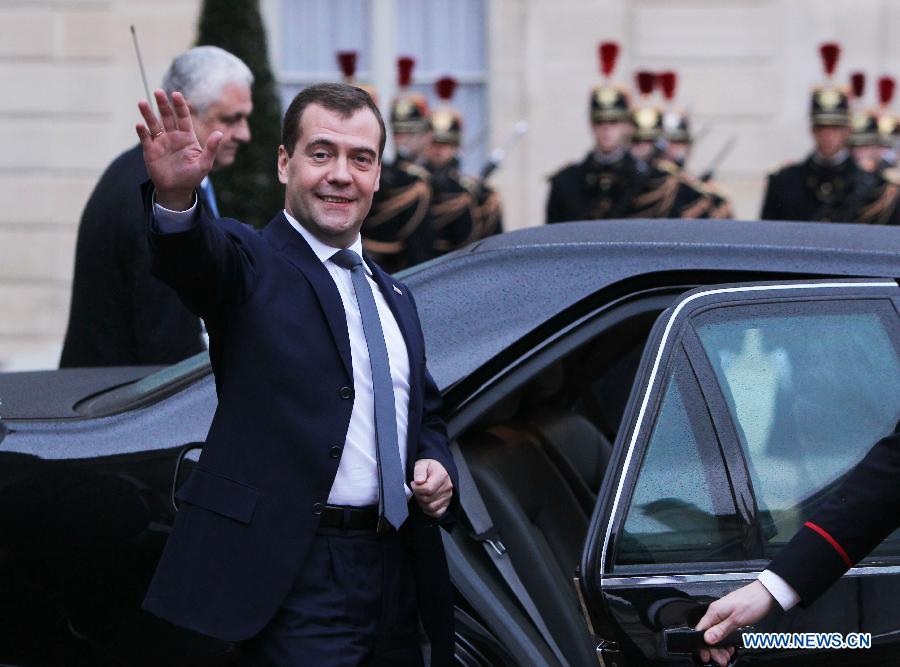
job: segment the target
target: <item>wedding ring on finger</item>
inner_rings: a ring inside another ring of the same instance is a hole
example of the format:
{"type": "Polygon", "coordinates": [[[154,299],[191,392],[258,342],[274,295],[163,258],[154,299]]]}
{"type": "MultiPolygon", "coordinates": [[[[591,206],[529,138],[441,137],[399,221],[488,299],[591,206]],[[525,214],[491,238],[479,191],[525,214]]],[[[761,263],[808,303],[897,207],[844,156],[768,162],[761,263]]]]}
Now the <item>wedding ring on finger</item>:
{"type": "Polygon", "coordinates": [[[150,133],[151,139],[154,139],[158,137],[164,133],[164,129],[163,128],[159,128],[156,132],[152,132],[150,133]]]}

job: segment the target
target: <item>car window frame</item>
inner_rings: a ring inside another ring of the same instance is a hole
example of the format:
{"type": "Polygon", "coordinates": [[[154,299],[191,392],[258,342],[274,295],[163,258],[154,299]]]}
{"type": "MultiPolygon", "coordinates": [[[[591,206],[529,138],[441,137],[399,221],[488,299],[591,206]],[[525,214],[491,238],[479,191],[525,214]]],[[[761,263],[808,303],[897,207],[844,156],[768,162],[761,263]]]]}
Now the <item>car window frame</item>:
{"type": "Polygon", "coordinates": [[[749,465],[741,445],[737,427],[728,407],[724,391],[693,323],[694,313],[686,324],[682,341],[711,417],[722,453],[726,475],[730,481],[729,489],[732,495],[733,502],[745,528],[744,544],[752,549],[745,560],[757,560],[763,558],[763,546],[757,499],[751,478],[749,465]]]}
{"type": "MultiPolygon", "coordinates": [[[[752,502],[748,538],[757,552],[749,554],[746,561],[734,561],[724,563],[729,571],[734,571],[738,563],[747,564],[756,563],[761,571],[772,557],[765,555],[765,546],[762,534],[761,516],[746,454],[741,444],[737,425],[728,407],[724,389],[715,373],[712,362],[694,326],[695,321],[707,311],[733,307],[753,307],[770,304],[822,302],[840,303],[872,300],[891,305],[893,313],[893,318],[885,319],[882,312],[872,311],[881,320],[896,353],[900,359],[900,297],[865,295],[822,295],[799,298],[777,297],[748,301],[726,301],[701,307],[691,312],[686,323],[684,337],[692,340],[689,346],[692,363],[705,377],[700,386],[708,402],[712,402],[716,406],[711,412],[715,423],[721,424],[720,441],[731,451],[731,457],[726,459],[726,463],[734,462],[729,466],[729,478],[736,481],[741,487],[732,489],[736,496],[748,499],[752,502]]],[[[853,567],[900,567],[900,553],[894,555],[882,554],[864,557],[853,567]]],[[[830,493],[832,489],[823,486],[817,493],[830,493]]],[[[835,487],[839,480],[828,486],[835,487]]]]}
{"type": "MultiPolygon", "coordinates": [[[[674,352],[693,316],[699,312],[731,301],[735,304],[760,303],[766,300],[791,301],[826,298],[842,300],[875,297],[890,300],[898,310],[897,281],[892,279],[863,278],[783,280],[700,287],[680,296],[660,317],[650,335],[644,357],[635,379],[632,396],[614,447],[614,455],[610,465],[615,474],[607,475],[590,525],[580,570],[589,575],[585,585],[589,598],[601,593],[604,580],[641,576],[641,572],[625,575],[613,571],[614,556],[623,528],[630,496],[622,495],[626,488],[633,489],[633,478],[638,474],[669,374],[674,352]],[[776,296],[739,298],[726,295],[749,294],[769,292],[776,296]],[[876,295],[867,290],[892,290],[876,295]],[[833,290],[839,290],[839,296],[829,296],[833,290]]],[[[744,572],[750,570],[760,571],[766,560],[753,558],[745,561],[728,561],[712,564],[680,564],[677,570],[670,564],[658,566],[628,566],[641,569],[648,576],[664,572],[675,572],[686,576],[744,572]]]]}
{"type": "MultiPolygon", "coordinates": [[[[729,468],[714,414],[703,392],[702,383],[683,339],[673,348],[666,372],[661,379],[661,390],[656,398],[653,424],[647,429],[640,460],[634,463],[635,470],[639,472],[643,467],[649,451],[649,445],[656,431],[661,415],[661,408],[672,382],[678,385],[691,429],[696,435],[699,419],[704,419],[714,441],[708,442],[698,437],[698,454],[705,478],[708,482],[709,463],[719,466],[722,473],[730,479],[729,468]],[[684,361],[683,373],[676,375],[682,357],[684,361]],[[692,398],[698,399],[698,403],[692,402],[692,398]]],[[[615,576],[626,577],[655,572],[661,570],[671,570],[674,565],[686,571],[694,571],[696,564],[706,568],[710,561],[686,561],[675,563],[661,563],[623,564],[617,562],[622,540],[617,538],[612,558],[612,572],[615,576]]],[[[720,507],[724,504],[733,506],[737,512],[738,506],[732,489],[733,485],[729,483],[727,490],[713,486],[711,496],[712,505],[720,507]]],[[[627,507],[631,508],[640,475],[635,473],[628,481],[627,493],[628,497],[627,507]]],[[[628,511],[622,511],[622,525],[617,534],[621,536],[628,518],[628,511]]]]}

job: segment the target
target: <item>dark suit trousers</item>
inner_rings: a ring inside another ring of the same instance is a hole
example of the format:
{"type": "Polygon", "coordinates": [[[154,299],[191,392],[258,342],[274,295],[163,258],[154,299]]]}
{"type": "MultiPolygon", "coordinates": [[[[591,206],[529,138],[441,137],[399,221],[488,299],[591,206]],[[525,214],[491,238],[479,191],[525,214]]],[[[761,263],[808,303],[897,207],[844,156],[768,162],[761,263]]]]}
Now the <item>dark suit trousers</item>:
{"type": "Polygon", "coordinates": [[[246,667],[389,667],[422,667],[423,661],[419,639],[413,560],[404,532],[379,534],[334,528],[319,528],[310,552],[289,594],[273,619],[261,633],[243,645],[241,666],[246,667]]]}

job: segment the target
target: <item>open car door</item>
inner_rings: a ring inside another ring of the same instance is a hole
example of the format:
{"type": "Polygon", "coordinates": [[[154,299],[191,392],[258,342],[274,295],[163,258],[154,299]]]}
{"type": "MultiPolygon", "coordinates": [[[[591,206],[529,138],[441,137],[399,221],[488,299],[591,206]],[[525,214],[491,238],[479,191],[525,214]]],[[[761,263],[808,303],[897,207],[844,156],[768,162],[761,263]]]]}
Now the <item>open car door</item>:
{"type": "MultiPolygon", "coordinates": [[[[692,647],[684,647],[685,629],[692,628],[710,602],[756,578],[847,473],[877,441],[895,429],[900,413],[900,291],[895,280],[790,281],[705,287],[684,294],[659,318],[649,339],[615,445],[612,465],[600,493],[581,563],[580,587],[604,665],[695,664],[692,647]]],[[[879,664],[900,659],[900,533],[894,534],[809,607],[773,612],[754,629],[765,632],[872,633],[871,650],[738,650],[738,664],[879,664]]]]}

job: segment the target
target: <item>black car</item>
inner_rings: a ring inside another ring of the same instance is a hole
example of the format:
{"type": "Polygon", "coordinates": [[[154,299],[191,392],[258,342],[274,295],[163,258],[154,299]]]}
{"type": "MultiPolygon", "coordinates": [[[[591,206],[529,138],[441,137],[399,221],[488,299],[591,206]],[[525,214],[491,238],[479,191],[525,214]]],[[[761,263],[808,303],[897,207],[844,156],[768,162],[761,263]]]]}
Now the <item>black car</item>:
{"type": "MultiPolygon", "coordinates": [[[[693,664],[695,638],[689,631],[710,601],[754,578],[869,448],[896,427],[900,410],[900,229],[830,224],[710,221],[625,221],[553,225],[493,237],[401,276],[417,296],[433,376],[444,393],[446,416],[462,469],[460,494],[468,518],[444,539],[457,596],[457,660],[460,665],[602,665],[693,664]]],[[[0,665],[229,665],[236,648],[168,626],[139,610],[142,597],[177,510],[176,490],[194,467],[216,404],[209,363],[202,355],[165,369],[100,369],[0,374],[0,665]]],[[[871,650],[739,652],[741,664],[887,664],[900,658],[900,536],[892,536],[813,605],[767,617],[759,631],[872,633],[871,650]]]]}

